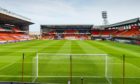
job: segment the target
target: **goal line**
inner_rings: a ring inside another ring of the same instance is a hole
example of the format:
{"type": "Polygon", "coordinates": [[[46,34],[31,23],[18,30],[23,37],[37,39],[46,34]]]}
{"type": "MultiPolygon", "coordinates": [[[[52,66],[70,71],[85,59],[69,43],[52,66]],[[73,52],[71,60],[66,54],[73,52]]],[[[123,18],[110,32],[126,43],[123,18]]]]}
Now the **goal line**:
{"type": "Polygon", "coordinates": [[[59,55],[64,56],[70,56],[68,55],[77,56],[108,56],[108,54],[97,54],[99,53],[95,54],[72,54],[60,53],[36,53],[39,55],[44,55],[42,54],[47,55],[54,55],[58,56],[56,55],[61,56],[59,55]]]}

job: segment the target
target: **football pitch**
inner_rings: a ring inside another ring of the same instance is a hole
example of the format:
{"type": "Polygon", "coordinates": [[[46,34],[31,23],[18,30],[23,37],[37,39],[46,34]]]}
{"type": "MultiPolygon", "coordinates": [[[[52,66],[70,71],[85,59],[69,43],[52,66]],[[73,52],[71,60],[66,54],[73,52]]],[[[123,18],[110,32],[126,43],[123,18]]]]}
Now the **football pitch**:
{"type": "Polygon", "coordinates": [[[140,46],[114,42],[106,41],[98,41],[86,40],[88,41],[72,40],[34,40],[32,41],[31,41],[15,43],[0,45],[0,81],[15,81],[22,82],[35,82],[51,84],[68,84],[68,81],[72,80],[72,84],[140,84],[140,46]],[[123,58],[125,55],[125,59],[123,58]],[[107,59],[106,57],[107,54],[107,59]]]}

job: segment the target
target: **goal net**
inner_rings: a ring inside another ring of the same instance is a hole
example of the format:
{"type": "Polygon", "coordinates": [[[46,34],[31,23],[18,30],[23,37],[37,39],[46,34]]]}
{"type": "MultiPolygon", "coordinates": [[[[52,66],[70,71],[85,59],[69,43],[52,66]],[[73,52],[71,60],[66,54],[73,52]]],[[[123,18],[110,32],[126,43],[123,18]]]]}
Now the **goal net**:
{"type": "Polygon", "coordinates": [[[55,83],[53,82],[60,84],[71,84],[80,83],[84,82],[84,84],[88,84],[92,83],[99,84],[112,84],[111,69],[111,65],[109,57],[109,55],[105,54],[65,54],[41,53],[37,53],[35,57],[33,59],[33,77],[32,82],[40,82],[55,83]]]}

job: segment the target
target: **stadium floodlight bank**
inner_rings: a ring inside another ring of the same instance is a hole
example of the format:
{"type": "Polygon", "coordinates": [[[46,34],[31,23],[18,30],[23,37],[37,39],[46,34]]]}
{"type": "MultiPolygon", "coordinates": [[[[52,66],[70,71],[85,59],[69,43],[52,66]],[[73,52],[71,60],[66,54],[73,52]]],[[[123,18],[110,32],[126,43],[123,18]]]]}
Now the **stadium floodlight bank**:
{"type": "MultiPolygon", "coordinates": [[[[32,81],[33,83],[38,82],[43,82],[38,80],[42,78],[49,79],[54,79],[52,78],[63,80],[61,81],[65,81],[62,79],[66,79],[65,82],[67,79],[67,84],[72,84],[73,81],[76,81],[76,79],[81,79],[82,82],[85,78],[87,82],[89,80],[87,79],[94,80],[94,78],[97,84],[96,78],[97,79],[103,79],[97,82],[101,84],[112,84],[111,69],[110,61],[109,56],[108,54],[62,54],[44,53],[37,53],[35,57],[33,59],[33,77],[32,81]]],[[[47,82],[49,81],[44,81],[47,82]]],[[[50,84],[50,81],[49,82],[50,84]]],[[[52,84],[52,81],[51,82],[52,84]]]]}

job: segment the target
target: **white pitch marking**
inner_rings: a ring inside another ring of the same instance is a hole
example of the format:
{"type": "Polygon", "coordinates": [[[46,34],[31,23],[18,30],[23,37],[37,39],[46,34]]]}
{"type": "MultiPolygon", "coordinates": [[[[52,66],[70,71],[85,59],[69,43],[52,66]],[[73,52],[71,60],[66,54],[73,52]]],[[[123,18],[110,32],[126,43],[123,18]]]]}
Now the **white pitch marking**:
{"type": "MultiPolygon", "coordinates": [[[[66,78],[71,77],[69,76],[37,76],[40,78],[66,78]]],[[[82,78],[80,77],[87,78],[106,78],[103,76],[72,76],[74,78],[82,78]]],[[[19,76],[9,75],[0,75],[0,77],[4,77],[7,78],[5,77],[18,78],[23,76],[19,76]]],[[[34,77],[34,76],[25,75],[24,77],[29,78],[34,77]]],[[[127,78],[140,78],[140,77],[124,77],[127,78]]],[[[123,78],[121,77],[107,77],[110,78],[123,78]]]]}
{"type": "Polygon", "coordinates": [[[62,54],[64,53],[57,53],[59,54],[54,53],[56,54],[50,53],[38,53],[40,56],[41,54],[44,55],[42,54],[47,55],[53,55],[51,56],[55,55],[54,56],[60,55],[64,56],[67,55],[65,56],[69,55],[82,56],[108,56],[108,54],[64,54],[66,53],[62,54]]]}

